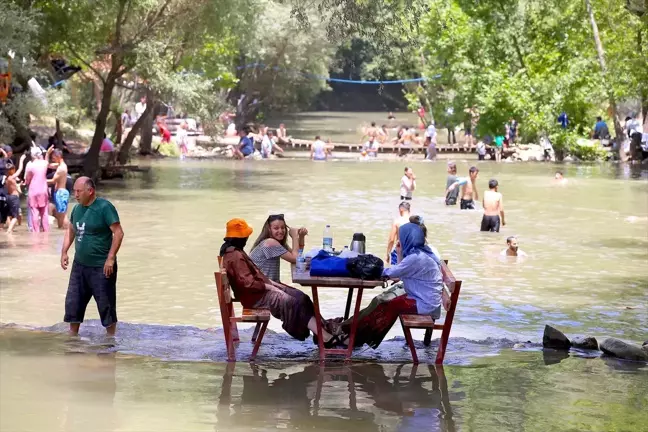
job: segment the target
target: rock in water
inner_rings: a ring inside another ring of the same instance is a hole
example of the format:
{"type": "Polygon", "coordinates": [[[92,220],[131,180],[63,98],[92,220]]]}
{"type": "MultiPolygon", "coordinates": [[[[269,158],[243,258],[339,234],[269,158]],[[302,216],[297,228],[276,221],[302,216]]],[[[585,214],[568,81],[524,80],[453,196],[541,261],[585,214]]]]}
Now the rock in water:
{"type": "Polygon", "coordinates": [[[570,348],[571,344],[570,340],[560,331],[546,324],[543,337],[543,347],[547,348],[568,350],[570,348]]]}
{"type": "Polygon", "coordinates": [[[571,341],[572,347],[581,349],[594,350],[598,350],[599,346],[597,340],[593,337],[576,337],[571,341]]]}
{"type": "Polygon", "coordinates": [[[648,361],[648,352],[639,347],[614,338],[607,338],[600,346],[601,350],[606,354],[623,359],[637,361],[648,361]]]}

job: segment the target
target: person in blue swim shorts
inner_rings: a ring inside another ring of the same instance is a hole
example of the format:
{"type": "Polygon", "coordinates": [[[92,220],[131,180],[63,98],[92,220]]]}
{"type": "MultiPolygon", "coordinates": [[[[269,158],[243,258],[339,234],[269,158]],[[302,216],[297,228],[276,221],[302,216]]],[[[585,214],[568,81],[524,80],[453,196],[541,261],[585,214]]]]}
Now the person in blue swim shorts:
{"type": "Polygon", "coordinates": [[[52,161],[51,166],[56,168],[56,171],[52,179],[48,179],[48,183],[54,185],[54,201],[55,209],[54,216],[57,221],[58,228],[65,228],[68,222],[67,215],[68,204],[70,193],[67,188],[68,178],[68,169],[62,155],[62,151],[51,146],[47,154],[47,160],[51,154],[52,161]]]}

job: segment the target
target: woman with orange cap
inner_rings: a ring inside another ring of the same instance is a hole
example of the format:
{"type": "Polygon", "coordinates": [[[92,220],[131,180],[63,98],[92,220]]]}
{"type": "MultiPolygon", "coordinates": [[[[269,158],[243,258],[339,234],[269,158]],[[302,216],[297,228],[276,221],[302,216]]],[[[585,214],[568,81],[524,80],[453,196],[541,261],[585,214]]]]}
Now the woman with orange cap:
{"type": "MultiPolygon", "coordinates": [[[[272,315],[282,321],[282,328],[293,337],[303,341],[310,335],[310,331],[316,332],[316,323],[313,304],[311,300],[306,294],[299,290],[271,280],[257,267],[244,250],[247,240],[254,230],[242,219],[233,219],[227,222],[224,242],[220,250],[223,265],[236,299],[240,301],[244,308],[262,308],[269,309],[272,315]]],[[[325,347],[331,347],[341,344],[339,338],[324,331],[325,347]]]]}

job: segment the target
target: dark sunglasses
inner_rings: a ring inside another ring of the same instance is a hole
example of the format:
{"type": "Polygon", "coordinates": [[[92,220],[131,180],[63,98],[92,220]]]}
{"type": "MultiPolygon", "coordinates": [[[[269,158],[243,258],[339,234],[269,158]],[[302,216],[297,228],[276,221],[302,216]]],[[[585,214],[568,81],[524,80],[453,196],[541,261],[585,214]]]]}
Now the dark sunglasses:
{"type": "Polygon", "coordinates": [[[270,223],[277,220],[281,220],[285,222],[284,215],[285,214],[278,214],[274,215],[270,215],[267,220],[267,223],[270,223]]]}

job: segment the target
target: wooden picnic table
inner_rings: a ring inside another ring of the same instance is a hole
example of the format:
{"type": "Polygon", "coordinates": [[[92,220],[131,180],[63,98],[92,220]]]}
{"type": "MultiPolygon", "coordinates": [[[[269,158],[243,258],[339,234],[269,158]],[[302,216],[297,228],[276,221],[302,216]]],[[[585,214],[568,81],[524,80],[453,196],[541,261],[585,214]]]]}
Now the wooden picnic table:
{"type": "Polygon", "coordinates": [[[292,264],[292,281],[303,286],[312,288],[312,294],[317,330],[320,363],[324,361],[327,355],[344,355],[346,361],[350,361],[353,351],[362,296],[364,289],[372,289],[383,285],[383,281],[379,280],[364,280],[355,278],[339,277],[322,277],[310,276],[309,270],[301,271],[297,270],[296,265],[292,264]],[[330,349],[324,348],[323,332],[318,294],[318,288],[325,288],[348,289],[345,317],[347,319],[354,289],[357,289],[357,294],[353,317],[349,337],[349,344],[347,349],[334,348],[330,349]]]}

